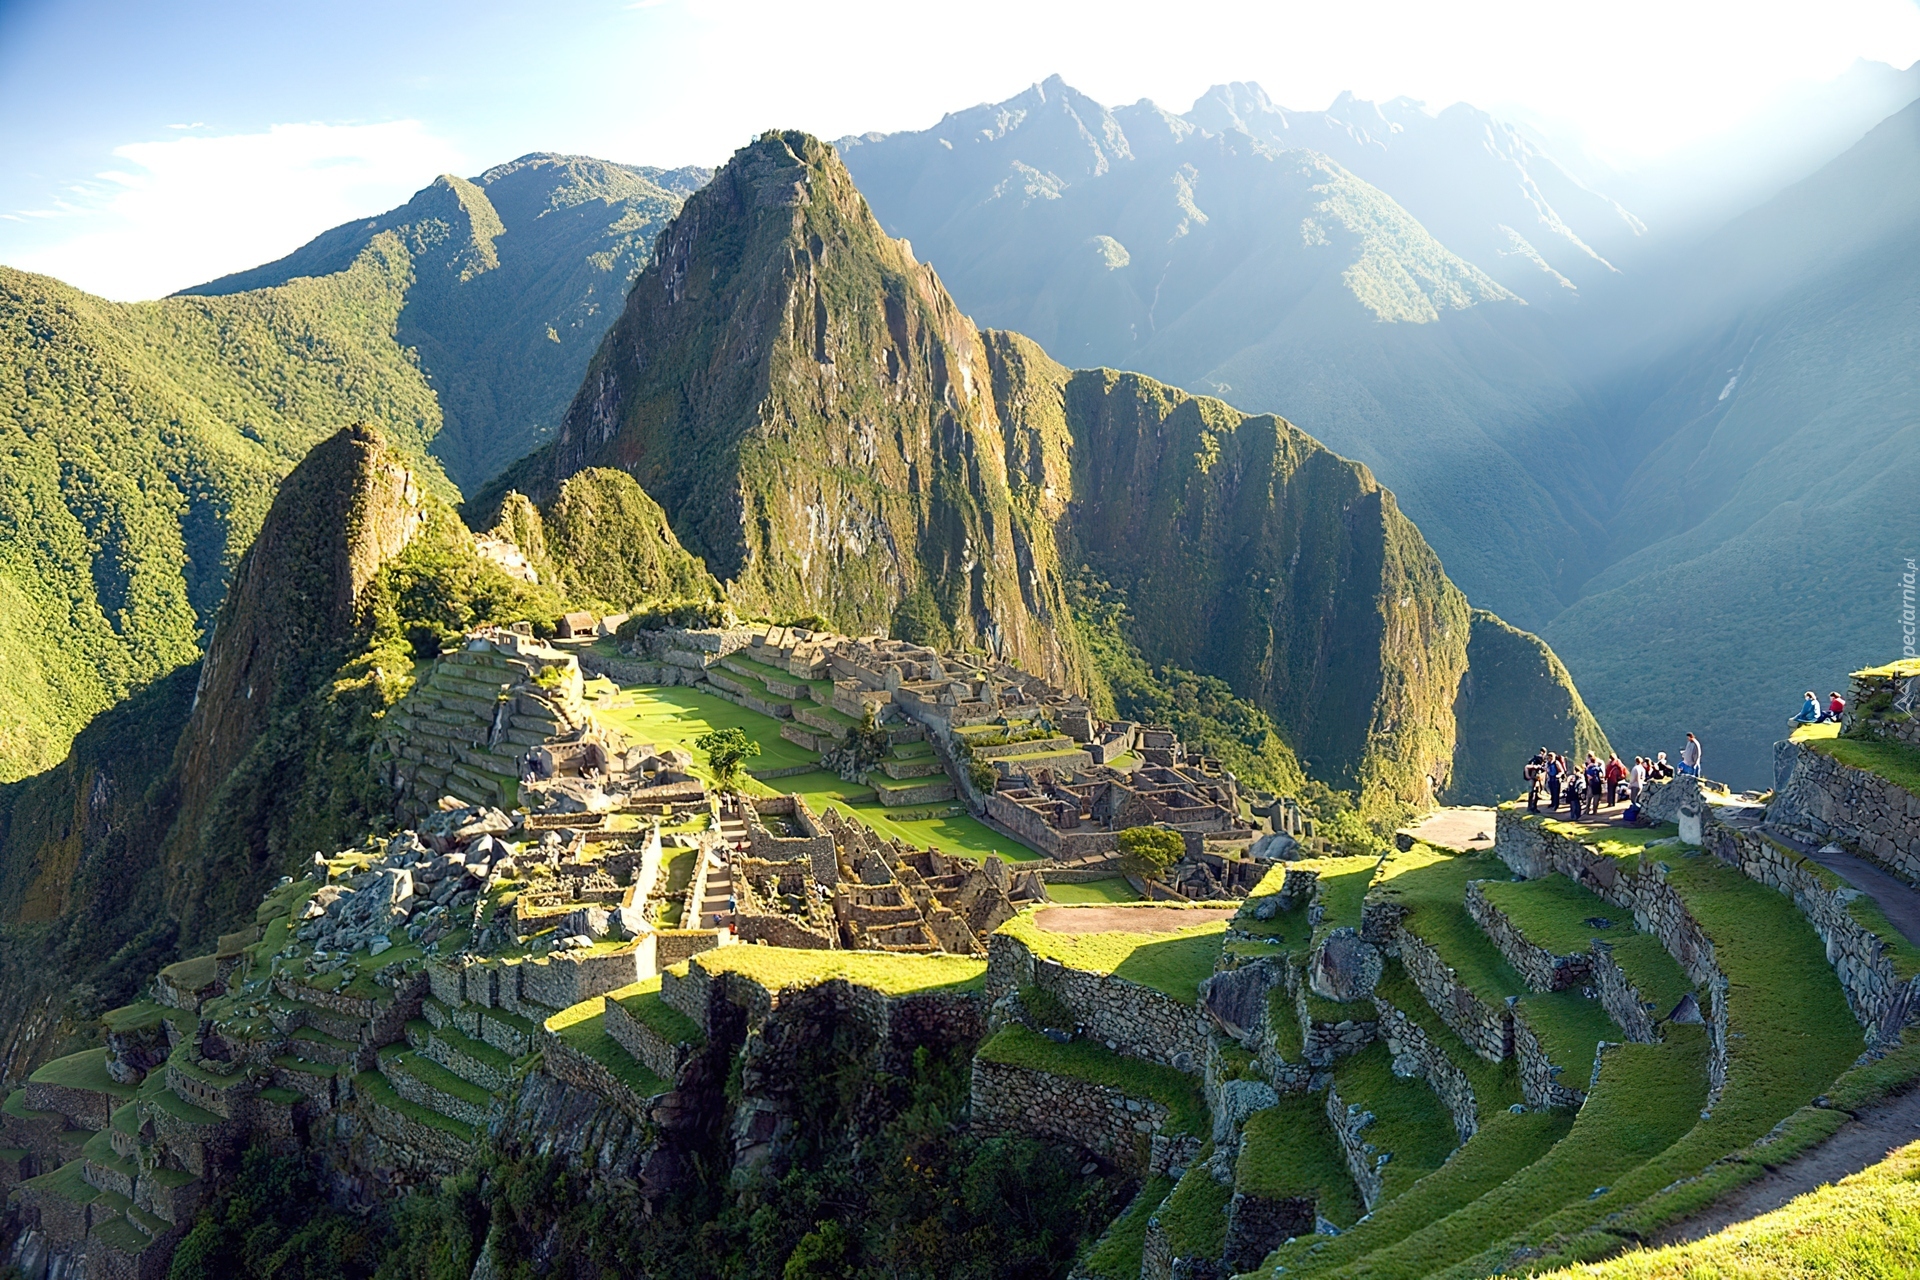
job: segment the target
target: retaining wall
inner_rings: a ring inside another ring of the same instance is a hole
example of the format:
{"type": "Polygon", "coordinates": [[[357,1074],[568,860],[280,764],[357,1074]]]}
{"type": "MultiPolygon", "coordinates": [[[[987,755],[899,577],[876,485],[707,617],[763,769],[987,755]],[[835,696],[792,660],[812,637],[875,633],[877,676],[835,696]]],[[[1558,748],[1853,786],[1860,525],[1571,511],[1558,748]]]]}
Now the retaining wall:
{"type": "Polygon", "coordinates": [[[989,1006],[1023,986],[1035,985],[1060,999],[1073,1014],[1083,1033],[1115,1052],[1191,1072],[1200,1070],[1206,1057],[1207,1039],[1196,1007],[1182,1003],[1158,991],[1116,976],[1072,969],[1054,960],[1035,956],[1021,940],[1002,932],[989,937],[986,1001],[989,1006]]]}
{"type": "Polygon", "coordinates": [[[1806,830],[1821,840],[1839,840],[1910,881],[1920,881],[1920,797],[1875,774],[1846,766],[1802,743],[1783,741],[1775,745],[1776,798],[1768,808],[1768,820],[1774,824],[1806,830]]]}

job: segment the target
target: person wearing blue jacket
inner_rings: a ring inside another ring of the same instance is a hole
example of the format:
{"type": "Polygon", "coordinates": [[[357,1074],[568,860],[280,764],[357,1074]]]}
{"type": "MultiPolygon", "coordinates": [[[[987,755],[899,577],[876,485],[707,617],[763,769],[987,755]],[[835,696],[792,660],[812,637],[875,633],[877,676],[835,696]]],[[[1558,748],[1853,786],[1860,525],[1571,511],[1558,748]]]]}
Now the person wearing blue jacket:
{"type": "Polygon", "coordinates": [[[1804,705],[1799,715],[1795,717],[1793,722],[1797,724],[1809,724],[1816,723],[1821,718],[1819,703],[1813,691],[1807,691],[1804,696],[1804,705]]]}

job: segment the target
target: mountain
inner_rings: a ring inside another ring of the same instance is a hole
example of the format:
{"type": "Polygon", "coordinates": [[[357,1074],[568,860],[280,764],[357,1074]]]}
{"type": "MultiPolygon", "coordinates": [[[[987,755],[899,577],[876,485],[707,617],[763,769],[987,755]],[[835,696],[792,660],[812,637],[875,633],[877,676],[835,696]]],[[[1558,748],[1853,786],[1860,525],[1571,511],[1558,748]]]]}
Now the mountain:
{"type": "Polygon", "coordinates": [[[4,1063],[40,1057],[74,1025],[132,997],[154,965],[248,922],[263,890],[321,849],[355,844],[391,809],[392,793],[373,759],[373,718],[404,693],[414,661],[477,624],[549,620],[562,606],[561,596],[510,577],[482,555],[447,503],[418,482],[417,461],[370,426],[342,428],[310,450],[279,486],[217,612],[204,660],[177,667],[94,719],[75,739],[61,764],[0,788],[0,1024],[8,1028],[4,1063]]]}
{"type": "Polygon", "coordinates": [[[822,614],[847,631],[889,625],[916,601],[931,599],[937,628],[1058,678],[1073,678],[1085,661],[1069,627],[1057,561],[1038,497],[1010,489],[1009,468],[1037,446],[1003,424],[984,343],[931,272],[879,229],[843,166],[823,144],[802,135],[768,134],[736,155],[669,225],[592,365],[555,441],[503,479],[543,502],[584,467],[624,470],[661,504],[680,540],[723,580],[741,608],[786,616],[822,614]]]}
{"type": "Polygon", "coordinates": [[[471,181],[445,174],[395,211],[335,228],[275,262],[183,291],[190,295],[228,295],[344,271],[378,236],[393,235],[405,245],[413,265],[392,339],[411,351],[438,397],[445,425],[433,441],[433,452],[462,489],[476,488],[542,441],[556,424],[660,227],[710,175],[704,168],[638,168],[582,157],[537,153],[494,167],[471,181]]]}
{"type": "MultiPolygon", "coordinates": [[[[1448,788],[1456,742],[1453,705],[1467,662],[1469,607],[1424,539],[1371,474],[1273,415],[1253,416],[1140,375],[1067,370],[1025,335],[975,328],[905,244],[885,236],[834,150],[803,134],[768,134],[736,155],[668,226],[554,440],[469,504],[477,523],[490,523],[509,486],[547,503],[590,468],[615,468],[639,480],[688,550],[702,557],[743,610],[823,615],[840,628],[934,629],[1085,688],[1086,658],[1069,627],[1065,583],[1084,568],[1124,596],[1134,642],[1146,661],[1216,676],[1271,717],[1325,783],[1358,792],[1373,811],[1425,802],[1448,788]]],[[[1442,250],[1429,258],[1432,285],[1496,289],[1442,250]]]]}
{"type": "Polygon", "coordinates": [[[1468,104],[1459,102],[1431,115],[1420,102],[1402,97],[1378,105],[1343,92],[1325,112],[1290,111],[1275,105],[1258,84],[1234,82],[1209,88],[1184,118],[1217,134],[1240,132],[1282,150],[1303,149],[1321,153],[1390,196],[1443,243],[1487,271],[1502,286],[1536,304],[1561,301],[1618,273],[1607,256],[1631,247],[1646,230],[1640,220],[1615,201],[1588,188],[1514,126],[1468,104]]]}
{"type": "Polygon", "coordinates": [[[435,492],[454,497],[449,472],[471,487],[530,449],[557,420],[659,226],[707,176],[706,170],[642,170],[574,157],[534,155],[492,169],[473,182],[443,176],[394,213],[335,229],[284,259],[157,302],[122,305],[91,297],[57,282],[0,267],[0,389],[18,409],[0,432],[0,656],[14,674],[0,689],[0,781],[52,766],[91,716],[197,655],[239,553],[251,542],[278,482],[316,442],[352,421],[376,422],[435,492]]]}
{"type": "Polygon", "coordinates": [[[24,776],[61,760],[74,734],[97,713],[196,656],[239,554],[252,542],[279,480],[313,444],[349,421],[377,421],[420,470],[421,484],[453,492],[424,450],[441,423],[437,399],[418,369],[390,339],[412,267],[397,236],[379,235],[340,273],[240,295],[116,305],[44,278],[0,268],[0,391],[14,407],[0,431],[0,656],[10,675],[0,686],[0,781],[24,776]]]}
{"type": "Polygon", "coordinates": [[[1671,752],[1688,729],[1707,742],[1709,774],[1753,787],[1771,779],[1771,747],[1806,689],[1845,691],[1844,674],[1899,650],[1900,575],[1913,555],[1911,505],[1920,480],[1920,231],[1920,106],[1918,102],[1886,120],[1838,160],[1707,239],[1664,282],[1606,319],[1642,340],[1613,355],[1607,382],[1616,438],[1632,467],[1606,523],[1608,566],[1544,633],[1580,675],[1582,688],[1615,734],[1671,752]]]}
{"type": "MultiPolygon", "coordinates": [[[[1571,422],[1575,444],[1588,439],[1593,407],[1542,313],[1438,238],[1388,191],[1314,150],[1277,150],[1268,138],[1287,124],[1382,170],[1486,241],[1495,222],[1521,217],[1495,196],[1532,174],[1579,195],[1580,188],[1506,131],[1509,160],[1472,169],[1474,200],[1441,201],[1449,157],[1469,145],[1454,136],[1458,112],[1385,150],[1351,123],[1292,121],[1249,85],[1222,88],[1183,119],[1145,102],[1110,110],[1054,78],[1005,102],[954,113],[928,131],[843,140],[847,162],[884,226],[938,265],[960,305],[982,323],[1025,332],[1067,363],[1127,368],[1224,398],[1245,411],[1281,413],[1342,454],[1367,463],[1396,493],[1473,601],[1529,626],[1555,615],[1593,568],[1583,563],[1602,512],[1599,485],[1558,485],[1542,474],[1571,422]]],[[[1577,276],[1608,270],[1563,237],[1551,251],[1577,276]]],[[[1629,234],[1631,221],[1587,192],[1595,224],[1610,218],[1629,234]]],[[[1516,199],[1544,220],[1551,211],[1537,183],[1516,199]]],[[[1576,477],[1609,464],[1582,458],[1576,477]]]]}

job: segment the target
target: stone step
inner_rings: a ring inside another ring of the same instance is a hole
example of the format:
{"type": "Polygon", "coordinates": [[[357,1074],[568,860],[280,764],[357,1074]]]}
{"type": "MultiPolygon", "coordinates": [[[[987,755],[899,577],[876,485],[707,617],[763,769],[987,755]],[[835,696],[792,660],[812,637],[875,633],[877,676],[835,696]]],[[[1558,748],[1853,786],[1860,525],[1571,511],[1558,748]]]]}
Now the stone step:
{"type": "Polygon", "coordinates": [[[508,1054],[495,1046],[468,1036],[452,1026],[432,1030],[424,1051],[428,1058],[469,1082],[494,1093],[506,1092],[512,1085],[512,1059],[508,1054]]]}

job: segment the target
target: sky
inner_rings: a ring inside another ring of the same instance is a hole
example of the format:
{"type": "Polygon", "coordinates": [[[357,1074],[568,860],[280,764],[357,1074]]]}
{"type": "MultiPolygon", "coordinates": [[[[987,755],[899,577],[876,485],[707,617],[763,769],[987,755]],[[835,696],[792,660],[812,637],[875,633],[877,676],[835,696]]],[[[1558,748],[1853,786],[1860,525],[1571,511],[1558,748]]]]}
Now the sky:
{"type": "Polygon", "coordinates": [[[1343,90],[1374,100],[1409,95],[1436,109],[1461,100],[1532,122],[1621,168],[1681,153],[1756,115],[1795,87],[1834,79],[1862,58],[1905,68],[1920,58],[1920,5],[1914,0],[1611,0],[1600,2],[1384,0],[1061,4],[1042,0],[978,0],[963,6],[836,0],[578,0],[269,4],[107,0],[0,0],[0,263],[49,274],[117,301],[151,297],[280,257],[328,227],[395,207],[443,171],[467,175],[533,150],[569,151],[640,165],[716,164],[764,128],[801,128],[823,136],[929,127],[948,111],[1008,97],[1053,73],[1109,105],[1146,98],[1183,111],[1212,83],[1254,79],[1286,107],[1322,108],[1343,90]]]}

